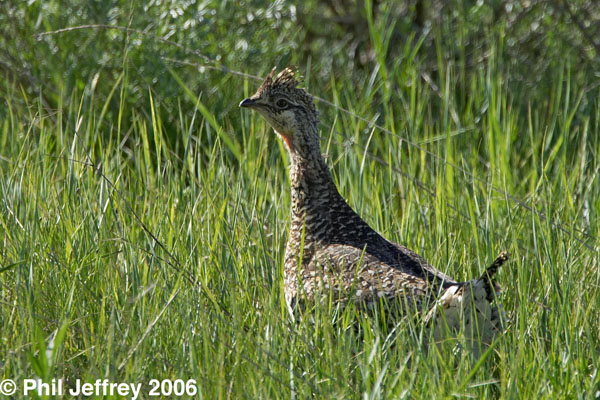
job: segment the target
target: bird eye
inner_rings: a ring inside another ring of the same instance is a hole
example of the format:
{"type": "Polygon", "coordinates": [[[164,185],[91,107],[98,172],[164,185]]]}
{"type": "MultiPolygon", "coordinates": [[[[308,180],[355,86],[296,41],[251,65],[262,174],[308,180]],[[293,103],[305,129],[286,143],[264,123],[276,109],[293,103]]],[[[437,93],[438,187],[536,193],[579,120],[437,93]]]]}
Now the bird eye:
{"type": "Polygon", "coordinates": [[[284,99],[280,99],[276,101],[276,106],[283,109],[289,106],[289,103],[284,99]]]}

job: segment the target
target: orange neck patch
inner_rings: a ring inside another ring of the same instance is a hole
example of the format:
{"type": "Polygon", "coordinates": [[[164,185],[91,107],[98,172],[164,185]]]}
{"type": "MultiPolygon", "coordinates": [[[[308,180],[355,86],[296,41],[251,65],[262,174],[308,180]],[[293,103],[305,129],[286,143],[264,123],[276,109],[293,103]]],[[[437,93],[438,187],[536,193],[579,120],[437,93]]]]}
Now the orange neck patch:
{"type": "Polygon", "coordinates": [[[293,145],[292,136],[287,134],[286,134],[276,131],[277,134],[280,135],[286,144],[289,150],[292,151],[293,149],[293,145]]]}

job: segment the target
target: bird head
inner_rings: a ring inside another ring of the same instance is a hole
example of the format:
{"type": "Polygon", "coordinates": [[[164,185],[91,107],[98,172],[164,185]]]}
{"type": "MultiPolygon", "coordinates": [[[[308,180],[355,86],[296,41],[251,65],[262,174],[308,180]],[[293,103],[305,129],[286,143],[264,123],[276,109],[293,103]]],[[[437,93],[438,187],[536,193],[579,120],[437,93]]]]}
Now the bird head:
{"type": "Polygon", "coordinates": [[[273,68],[255,94],[241,101],[239,106],[253,109],[263,116],[273,128],[285,141],[291,153],[299,147],[305,147],[316,140],[318,144],[318,114],[314,105],[312,96],[303,89],[297,87],[298,83],[293,69],[288,67],[275,76],[276,68],[273,68]]]}

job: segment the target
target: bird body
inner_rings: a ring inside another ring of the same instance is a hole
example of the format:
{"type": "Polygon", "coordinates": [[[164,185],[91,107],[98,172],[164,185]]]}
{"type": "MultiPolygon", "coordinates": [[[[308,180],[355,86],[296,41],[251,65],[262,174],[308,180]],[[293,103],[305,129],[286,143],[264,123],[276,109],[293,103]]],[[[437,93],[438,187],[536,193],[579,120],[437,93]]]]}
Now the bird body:
{"type": "Polygon", "coordinates": [[[434,329],[436,337],[442,337],[445,331],[442,325],[455,330],[465,319],[465,311],[477,310],[480,302],[482,312],[474,321],[491,336],[500,328],[500,313],[492,304],[496,287],[493,276],[497,269],[506,259],[505,254],[479,279],[468,282],[457,282],[436,269],[414,252],[401,245],[390,242],[370,227],[344,200],[333,181],[328,167],[320,152],[318,128],[318,115],[310,94],[299,88],[292,69],[287,68],[275,77],[275,67],[254,95],[242,101],[239,106],[253,108],[264,117],[285,142],[290,158],[291,206],[291,223],[284,264],[284,290],[287,304],[294,305],[332,295],[337,302],[346,303],[352,301],[372,307],[382,302],[398,304],[405,308],[426,312],[426,321],[433,323],[439,313],[444,313],[445,324],[438,323],[434,329]]]}

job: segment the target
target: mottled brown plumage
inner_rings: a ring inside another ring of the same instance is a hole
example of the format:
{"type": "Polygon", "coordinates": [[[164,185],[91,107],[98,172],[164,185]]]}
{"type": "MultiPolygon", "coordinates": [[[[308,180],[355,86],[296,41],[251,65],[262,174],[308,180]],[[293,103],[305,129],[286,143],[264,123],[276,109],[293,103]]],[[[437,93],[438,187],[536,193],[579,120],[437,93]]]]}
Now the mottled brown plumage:
{"type": "Polygon", "coordinates": [[[403,246],[386,240],[359,217],[340,195],[320,151],[318,128],[318,114],[311,95],[299,87],[293,69],[287,68],[276,76],[274,68],[254,95],[242,101],[240,105],[257,111],[264,117],[286,144],[290,158],[291,204],[291,227],[285,255],[284,286],[286,300],[292,305],[333,295],[336,300],[343,303],[353,301],[363,304],[370,308],[382,303],[400,305],[405,312],[407,308],[425,312],[427,323],[435,323],[436,338],[442,338],[447,328],[456,331],[466,319],[463,315],[479,308],[483,310],[476,318],[478,327],[486,331],[485,338],[493,336],[500,327],[500,313],[493,303],[496,286],[493,277],[499,267],[506,259],[506,253],[502,254],[481,278],[467,282],[457,282],[433,267],[417,254],[403,246]],[[444,316],[444,323],[435,322],[441,311],[444,316]]]}

